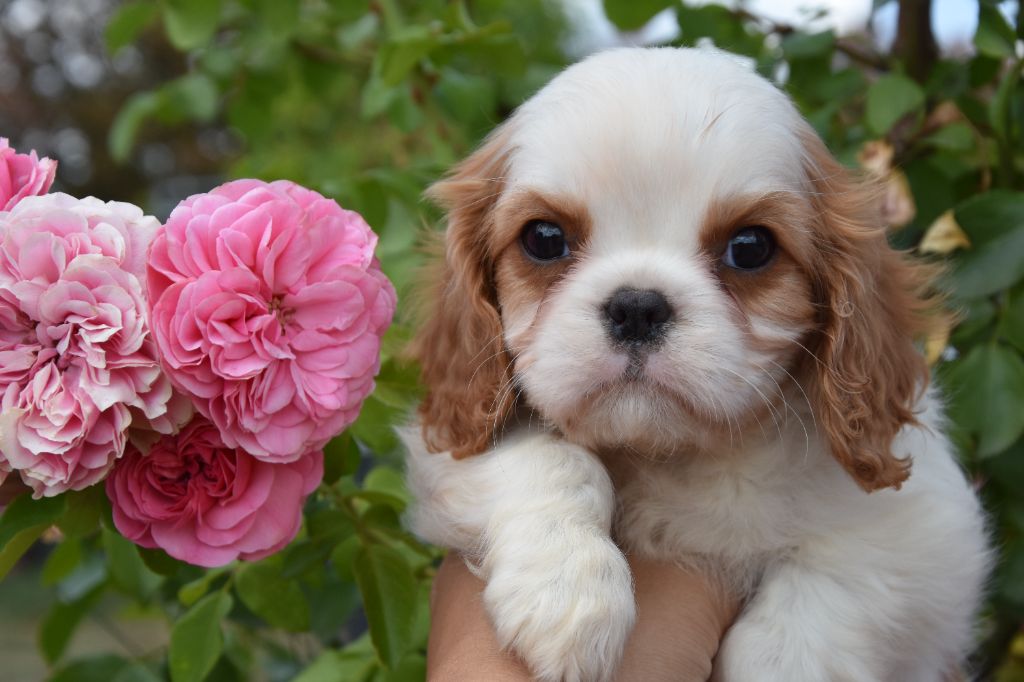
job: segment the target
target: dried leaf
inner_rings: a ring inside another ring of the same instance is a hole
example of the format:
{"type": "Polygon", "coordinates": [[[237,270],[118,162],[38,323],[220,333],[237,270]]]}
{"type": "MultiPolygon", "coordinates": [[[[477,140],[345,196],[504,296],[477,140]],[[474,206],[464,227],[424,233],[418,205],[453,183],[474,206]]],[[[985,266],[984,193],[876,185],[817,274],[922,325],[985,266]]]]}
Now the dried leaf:
{"type": "Polygon", "coordinates": [[[890,228],[898,229],[903,227],[912,221],[916,214],[916,205],[906,175],[900,170],[893,170],[885,181],[881,210],[883,220],[890,228]]]}
{"type": "Polygon", "coordinates": [[[948,254],[960,248],[970,248],[971,244],[969,238],[956,221],[952,208],[943,213],[927,230],[918,246],[918,252],[923,253],[948,254]]]}
{"type": "Polygon", "coordinates": [[[857,161],[861,168],[874,177],[883,178],[887,176],[891,170],[894,153],[894,146],[883,140],[871,140],[863,144],[857,156],[857,161]]]}
{"type": "Polygon", "coordinates": [[[925,339],[924,346],[924,352],[926,360],[929,366],[935,365],[942,357],[943,353],[948,345],[952,325],[948,317],[941,327],[936,329],[925,339]]]}
{"type": "Polygon", "coordinates": [[[935,130],[946,126],[952,123],[964,120],[964,116],[957,106],[953,101],[948,100],[940,103],[929,113],[923,127],[927,130],[935,130]]]}

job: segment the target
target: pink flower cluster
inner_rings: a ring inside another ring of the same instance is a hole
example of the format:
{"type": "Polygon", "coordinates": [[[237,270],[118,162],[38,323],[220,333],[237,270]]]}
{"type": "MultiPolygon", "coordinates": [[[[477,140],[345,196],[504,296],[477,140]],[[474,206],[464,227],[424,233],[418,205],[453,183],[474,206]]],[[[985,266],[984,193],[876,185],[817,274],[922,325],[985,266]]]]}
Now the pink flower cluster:
{"type": "Polygon", "coordinates": [[[15,471],[38,498],[80,489],[105,479],[117,530],[141,546],[162,548],[175,557],[204,567],[266,556],[289,543],[299,528],[303,503],[322,478],[322,447],[355,419],[379,369],[381,340],[395,309],[395,292],[373,255],[376,237],[359,215],[291,182],[236,181],[181,202],[164,227],[133,205],[48,193],[56,163],[16,152],[0,137],[0,480],[15,471]]]}
{"type": "Polygon", "coordinates": [[[167,370],[175,384],[192,397],[197,409],[218,426],[226,444],[268,461],[288,462],[311,449],[318,449],[355,419],[379,369],[380,337],[390,323],[395,307],[395,292],[373,256],[377,238],[360,215],[293,183],[239,180],[180,203],[152,245],[148,278],[153,327],[167,370]]]}
{"type": "Polygon", "coordinates": [[[132,446],[106,480],[106,490],[113,503],[114,524],[124,536],[143,547],[163,549],[173,557],[201,566],[214,567],[239,559],[255,560],[273,553],[284,547],[296,535],[302,520],[302,501],[318,486],[323,474],[323,454],[317,451],[287,463],[272,464],[256,459],[243,451],[225,446],[216,427],[198,416],[176,436],[164,436],[144,455],[132,446]]]}
{"type": "Polygon", "coordinates": [[[8,138],[0,138],[0,210],[9,210],[22,199],[29,196],[45,194],[53,183],[57,165],[55,161],[47,158],[39,159],[34,151],[29,154],[19,154],[9,146],[8,138]]]}
{"type": "Polygon", "coordinates": [[[102,480],[124,450],[128,428],[135,418],[160,432],[174,428],[170,382],[160,368],[156,345],[148,333],[141,276],[146,248],[159,223],[132,205],[91,199],[79,200],[62,193],[27,197],[0,214],[0,460],[4,469],[17,471],[38,497],[86,487],[102,480]]]}

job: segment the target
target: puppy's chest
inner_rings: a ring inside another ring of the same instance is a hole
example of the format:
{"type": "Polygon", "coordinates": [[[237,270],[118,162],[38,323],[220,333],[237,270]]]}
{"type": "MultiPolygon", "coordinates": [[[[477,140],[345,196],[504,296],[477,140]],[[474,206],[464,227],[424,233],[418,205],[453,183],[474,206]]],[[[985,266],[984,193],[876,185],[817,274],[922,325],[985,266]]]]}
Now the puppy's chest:
{"type": "Polygon", "coordinates": [[[654,465],[636,470],[627,476],[617,476],[617,507],[614,532],[624,546],[653,557],[677,560],[691,554],[729,561],[766,560],[789,551],[798,544],[805,524],[799,487],[792,477],[768,467],[759,467],[756,463],[699,463],[654,465]]]}

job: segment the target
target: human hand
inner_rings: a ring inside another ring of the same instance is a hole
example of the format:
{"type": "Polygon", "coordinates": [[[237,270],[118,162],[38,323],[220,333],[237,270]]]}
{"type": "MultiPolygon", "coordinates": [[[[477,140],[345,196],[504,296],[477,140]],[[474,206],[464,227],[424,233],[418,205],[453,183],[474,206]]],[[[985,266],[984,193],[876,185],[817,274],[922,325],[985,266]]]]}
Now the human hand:
{"type": "MultiPolygon", "coordinates": [[[[616,679],[620,682],[703,681],[708,679],[721,637],[736,614],[739,602],[703,575],[666,563],[630,557],[629,564],[634,577],[638,619],[627,645],[616,679]]],[[[513,655],[501,650],[482,601],[484,582],[472,574],[458,555],[452,554],[445,559],[436,578],[432,603],[432,619],[428,658],[428,680],[461,681],[528,682],[532,679],[525,665],[513,655]]]]}

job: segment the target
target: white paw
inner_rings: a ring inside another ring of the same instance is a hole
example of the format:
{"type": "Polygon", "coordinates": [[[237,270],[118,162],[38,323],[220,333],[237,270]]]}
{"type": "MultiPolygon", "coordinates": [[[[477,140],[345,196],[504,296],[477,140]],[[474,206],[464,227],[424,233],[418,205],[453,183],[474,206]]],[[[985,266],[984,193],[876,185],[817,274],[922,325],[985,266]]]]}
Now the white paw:
{"type": "Polygon", "coordinates": [[[537,679],[546,682],[603,682],[613,677],[635,619],[635,607],[631,574],[625,558],[609,538],[592,537],[583,542],[574,542],[556,555],[523,553],[519,556],[506,556],[494,565],[484,595],[485,603],[494,623],[502,646],[514,650],[527,664],[537,679]]]}
{"type": "Polygon", "coordinates": [[[864,659],[871,657],[862,648],[851,645],[850,649],[803,629],[800,624],[779,616],[773,624],[740,618],[727,632],[715,660],[712,682],[746,682],[750,680],[761,682],[874,682],[885,677],[868,669],[864,659]]]}

